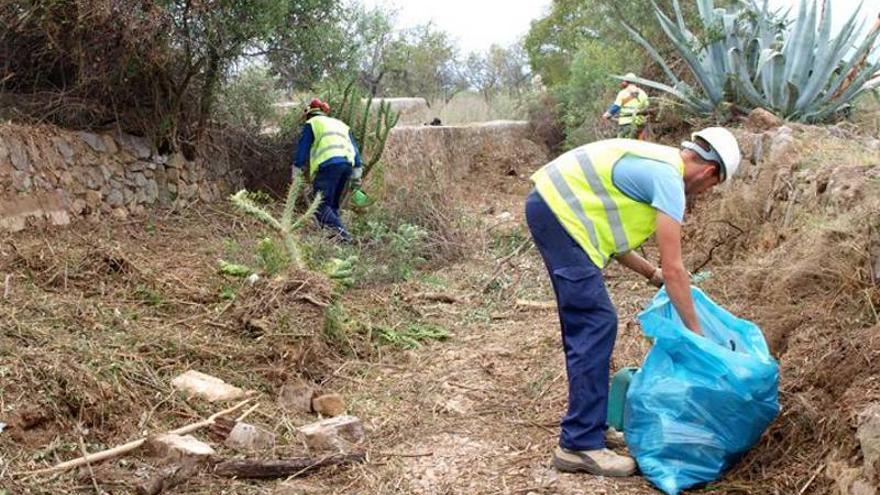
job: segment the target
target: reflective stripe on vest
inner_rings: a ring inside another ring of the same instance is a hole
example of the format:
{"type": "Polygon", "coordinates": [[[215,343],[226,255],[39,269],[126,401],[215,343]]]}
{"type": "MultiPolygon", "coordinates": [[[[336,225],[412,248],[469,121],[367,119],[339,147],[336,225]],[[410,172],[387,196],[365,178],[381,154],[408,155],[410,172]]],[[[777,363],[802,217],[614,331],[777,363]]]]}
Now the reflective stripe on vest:
{"type": "Polygon", "coordinates": [[[638,202],[628,197],[613,184],[612,175],[614,166],[620,158],[626,155],[633,155],[658,161],[676,168],[677,172],[683,175],[683,166],[678,149],[634,140],[616,139],[592,143],[567,152],[536,172],[532,177],[537,190],[567,231],[599,267],[605,267],[612,256],[632,250],[640,245],[653,234],[655,229],[656,211],[651,205],[638,202]]]}
{"type": "Polygon", "coordinates": [[[350,164],[354,165],[355,155],[355,149],[350,139],[349,127],[343,122],[333,118],[324,116],[314,116],[306,122],[311,125],[314,136],[314,140],[310,152],[310,174],[313,178],[321,164],[334,157],[344,157],[350,164]]]}

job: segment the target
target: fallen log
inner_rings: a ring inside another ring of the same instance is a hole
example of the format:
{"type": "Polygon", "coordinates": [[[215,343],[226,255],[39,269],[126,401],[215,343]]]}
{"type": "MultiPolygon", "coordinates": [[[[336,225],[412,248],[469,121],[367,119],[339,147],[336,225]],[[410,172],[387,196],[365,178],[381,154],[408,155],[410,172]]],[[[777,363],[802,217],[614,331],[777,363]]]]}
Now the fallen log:
{"type": "Polygon", "coordinates": [[[269,460],[248,460],[250,459],[225,461],[215,465],[214,474],[222,477],[246,479],[271,479],[304,476],[320,468],[337,465],[349,464],[364,461],[366,456],[363,451],[344,454],[338,454],[320,458],[305,457],[300,458],[269,460]]]}

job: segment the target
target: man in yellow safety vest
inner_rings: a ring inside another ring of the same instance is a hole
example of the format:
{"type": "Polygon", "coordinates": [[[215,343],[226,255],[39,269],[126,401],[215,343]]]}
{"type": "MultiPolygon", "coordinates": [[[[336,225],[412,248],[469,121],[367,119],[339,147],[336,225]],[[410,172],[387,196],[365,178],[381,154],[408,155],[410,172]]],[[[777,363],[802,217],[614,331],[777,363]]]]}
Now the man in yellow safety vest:
{"type": "Polygon", "coordinates": [[[351,242],[351,237],[341,220],[339,211],[341,198],[345,190],[346,185],[350,183],[352,189],[359,189],[362,175],[362,164],[360,154],[355,140],[346,124],[339,120],[328,116],[330,109],[329,105],[317,98],[313,98],[304,113],[304,123],[296,151],[294,166],[305,172],[308,165],[307,174],[312,183],[313,195],[319,193],[323,196],[315,215],[321,225],[330,229],[344,242],[351,242]]]}
{"type": "Polygon", "coordinates": [[[533,239],[546,265],[557,300],[568,379],[568,410],[561,422],[561,436],[553,460],[558,470],[608,476],[628,476],[635,472],[635,461],[605,448],[607,440],[621,441],[606,431],[610,359],[617,331],[617,316],[604,284],[602,270],[613,259],[643,276],[657,287],[664,285],[682,321],[694,332],[702,333],[689,288],[689,276],[682,262],[681,227],[685,211],[686,196],[699,194],[731,178],[740,164],[741,154],[735,137],[726,129],[714,126],[695,133],[678,148],[628,139],[615,139],[599,141],[576,148],[560,156],[533,174],[534,188],[526,200],[526,217],[533,239]],[[657,267],[636,253],[635,249],[652,235],[657,239],[662,269],[657,267]]]}
{"type": "Polygon", "coordinates": [[[613,116],[618,116],[618,138],[642,139],[646,121],[646,117],[644,113],[648,108],[650,103],[647,93],[632,82],[637,76],[633,73],[627,73],[620,85],[621,89],[616,97],[615,101],[603,115],[603,119],[607,120],[613,116]]]}

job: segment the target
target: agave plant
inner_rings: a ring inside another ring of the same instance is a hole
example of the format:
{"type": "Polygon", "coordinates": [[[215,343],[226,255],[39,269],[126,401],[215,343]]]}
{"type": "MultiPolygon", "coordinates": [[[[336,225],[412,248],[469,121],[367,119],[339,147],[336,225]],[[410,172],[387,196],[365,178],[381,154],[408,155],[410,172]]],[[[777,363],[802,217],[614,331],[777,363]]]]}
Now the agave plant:
{"type": "Polygon", "coordinates": [[[836,36],[832,35],[829,0],[801,0],[797,16],[790,25],[783,21],[786,16],[768,8],[768,0],[759,6],[752,0],[744,0],[729,9],[714,8],[713,0],[697,0],[699,17],[703,25],[704,39],[697,38],[685,25],[678,0],[673,0],[676,21],[671,20],[655,3],[655,14],[663,30],[698,82],[702,91],[696,91],[678,77],[653,46],[631,27],[625,25],[630,34],[662,68],[673,85],[638,78],[635,82],[669,93],[697,113],[710,114],[727,104],[767,108],[790,120],[817,121],[829,118],[861,94],[880,86],[880,61],[868,62],[880,30],[880,22],[861,42],[857,40],[865,25],[857,9],[836,36]]]}

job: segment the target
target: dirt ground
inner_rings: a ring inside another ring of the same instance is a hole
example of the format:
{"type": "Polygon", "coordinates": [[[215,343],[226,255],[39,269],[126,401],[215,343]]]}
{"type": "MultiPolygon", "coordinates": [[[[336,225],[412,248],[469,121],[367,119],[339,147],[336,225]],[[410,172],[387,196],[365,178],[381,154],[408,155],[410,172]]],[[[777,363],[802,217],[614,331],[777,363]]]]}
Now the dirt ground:
{"type": "MultiPolygon", "coordinates": [[[[184,370],[197,369],[254,392],[260,406],[249,421],[274,432],[280,441],[267,457],[296,456],[304,451],[296,428],[317,419],[312,414],[284,412],[275,401],[282,384],[303,379],[345,396],[349,412],[364,420],[366,463],[324,470],[303,480],[244,482],[204,474],[166,493],[211,494],[657,494],[642,478],[610,479],[556,473],[549,465],[567,398],[556,310],[527,304],[553,301],[546,274],[524,226],[522,202],[529,188],[528,169],[486,166],[462,183],[469,248],[460,256],[433,263],[402,281],[381,279],[337,293],[324,278],[294,271],[288,284],[269,282],[255,287],[217,274],[217,261],[250,252],[266,231],[222,205],[197,205],[178,212],[156,211],[130,222],[78,223],[66,229],[15,234],[0,241],[0,275],[12,274],[9,297],[0,298],[0,421],[9,425],[0,432],[0,494],[133,493],[133,487],[156,470],[155,461],[140,453],[62,475],[39,478],[13,475],[196,421],[219,409],[213,405],[183,399],[169,383],[184,370]],[[377,341],[372,330],[411,326],[446,329],[450,338],[406,350],[377,341]],[[450,295],[449,303],[415,296],[429,292],[450,295]],[[272,316],[269,328],[251,325],[252,320],[272,316]]],[[[791,161],[803,170],[792,183],[774,180],[781,167],[763,165],[750,171],[751,182],[709,200],[692,212],[711,226],[688,234],[688,267],[708,263],[713,275],[704,287],[733,311],[761,323],[782,366],[782,414],[761,442],[727,477],[699,491],[718,493],[831,493],[835,482],[834,462],[857,465],[861,457],[854,434],[859,411],[880,397],[876,381],[880,344],[875,337],[877,291],[869,268],[876,204],[862,204],[872,191],[846,186],[860,210],[830,194],[841,182],[828,183],[824,159],[815,154],[791,161]],[[713,220],[711,209],[722,212],[732,204],[744,212],[733,226],[713,220]],[[804,214],[790,215],[795,196],[804,214]],[[855,366],[851,355],[862,356],[867,366],[855,366]]],[[[649,348],[634,317],[654,293],[640,279],[613,266],[605,276],[621,320],[612,369],[639,364],[649,348]]],[[[817,150],[850,146],[846,139],[810,140],[817,150]]],[[[234,456],[207,430],[195,435],[214,444],[221,456],[234,456]]],[[[386,245],[361,247],[364,260],[381,252],[386,245]]],[[[868,154],[852,162],[859,175],[868,154]]]]}

